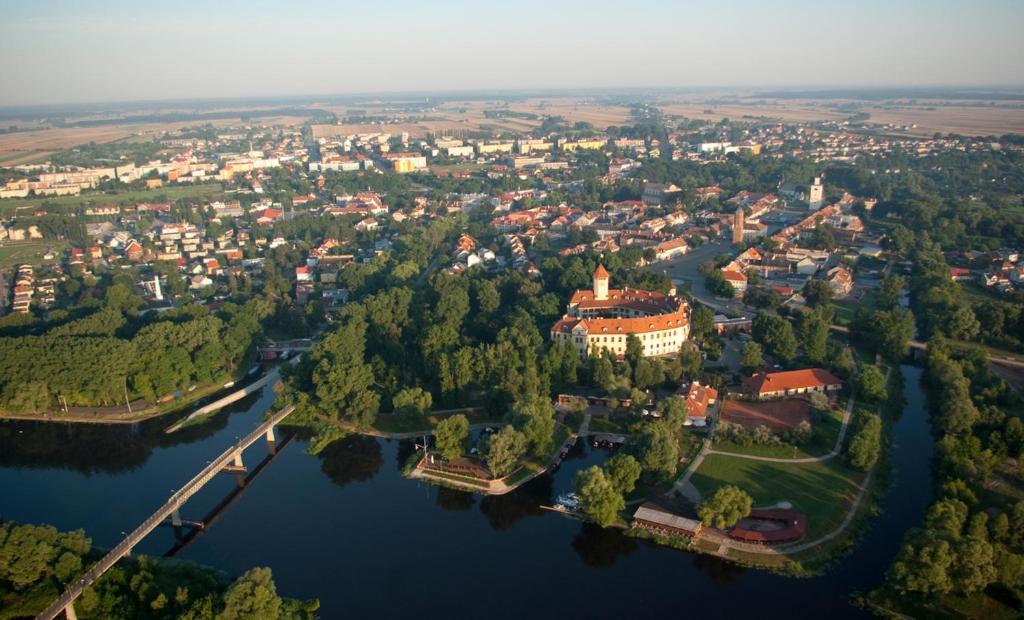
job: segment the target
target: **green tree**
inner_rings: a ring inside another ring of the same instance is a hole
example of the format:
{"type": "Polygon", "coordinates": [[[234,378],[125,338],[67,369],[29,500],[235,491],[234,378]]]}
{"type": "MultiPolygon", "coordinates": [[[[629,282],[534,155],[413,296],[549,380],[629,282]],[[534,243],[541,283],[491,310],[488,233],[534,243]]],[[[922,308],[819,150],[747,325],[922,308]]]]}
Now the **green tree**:
{"type": "Polygon", "coordinates": [[[818,366],[824,364],[827,358],[827,343],[829,331],[829,325],[816,313],[809,313],[804,315],[800,323],[801,341],[805,357],[810,364],[818,366]]]}
{"type": "Polygon", "coordinates": [[[675,433],[681,432],[688,418],[688,406],[686,400],[682,397],[678,395],[674,395],[661,400],[658,404],[658,409],[662,415],[662,419],[671,431],[675,433]]]}
{"type": "Polygon", "coordinates": [[[909,352],[909,342],[914,332],[914,317],[910,311],[895,308],[891,310],[882,310],[874,313],[872,323],[872,332],[877,350],[887,359],[894,362],[902,360],[909,352]]]}
{"type": "Polygon", "coordinates": [[[460,457],[464,453],[466,441],[469,435],[469,422],[465,415],[459,414],[440,421],[435,430],[435,443],[443,458],[448,461],[452,461],[460,457]]]}
{"type": "Polygon", "coordinates": [[[537,456],[545,456],[550,454],[553,446],[554,430],[554,410],[549,398],[533,397],[517,402],[512,408],[512,417],[514,425],[522,432],[526,439],[531,453],[537,456]]]}
{"type": "Polygon", "coordinates": [[[883,278],[876,292],[876,303],[879,308],[887,310],[891,310],[898,307],[901,295],[906,283],[905,279],[901,275],[893,274],[883,278]]]}
{"type": "Polygon", "coordinates": [[[599,354],[592,359],[593,375],[593,381],[594,385],[606,391],[610,391],[614,388],[615,382],[614,368],[610,359],[603,355],[599,354]]]}
{"type": "Polygon", "coordinates": [[[674,475],[677,469],[679,457],[678,443],[676,438],[666,423],[660,420],[642,428],[636,441],[632,444],[632,450],[644,471],[667,477],[674,475]]]}
{"type": "Polygon", "coordinates": [[[703,361],[699,350],[692,346],[684,344],[678,357],[682,377],[693,378],[697,376],[700,372],[703,361]]]}
{"type": "Polygon", "coordinates": [[[698,305],[693,310],[690,317],[691,331],[691,337],[696,340],[701,340],[711,334],[713,330],[713,323],[714,315],[710,308],[703,305],[698,305]]]}
{"type": "Polygon", "coordinates": [[[392,400],[393,407],[396,414],[407,419],[423,420],[426,414],[430,409],[432,405],[432,398],[431,394],[418,387],[406,388],[397,393],[392,400]]]}
{"type": "Polygon", "coordinates": [[[809,280],[803,287],[802,293],[808,305],[813,308],[829,305],[832,301],[832,292],[831,285],[826,280],[809,280]]]}
{"type": "Polygon", "coordinates": [[[502,477],[511,472],[527,450],[527,440],[524,434],[516,430],[511,425],[507,425],[496,433],[488,437],[483,446],[482,452],[489,469],[495,477],[502,477]]]}
{"type": "Polygon", "coordinates": [[[750,514],[753,505],[753,501],[749,494],[738,487],[733,485],[726,485],[718,489],[711,498],[701,503],[698,509],[698,515],[702,522],[718,529],[727,529],[732,527],[741,519],[750,514]]]}
{"type": "Polygon", "coordinates": [[[744,344],[741,353],[741,366],[745,371],[750,372],[763,364],[763,350],[760,344],[752,341],[744,344]]]}
{"type": "Polygon", "coordinates": [[[881,448],[881,434],[882,426],[880,416],[873,414],[869,414],[864,423],[851,440],[848,447],[848,455],[851,465],[863,471],[871,469],[877,461],[881,448]]]}
{"type": "Polygon", "coordinates": [[[762,312],[757,314],[752,325],[753,338],[761,343],[767,352],[785,362],[792,360],[795,356],[797,348],[797,343],[793,333],[792,326],[786,319],[771,313],[762,312]]]}
{"type": "Polygon", "coordinates": [[[855,376],[855,386],[857,397],[870,403],[875,404],[883,402],[887,396],[886,382],[884,374],[876,366],[868,364],[863,364],[858,370],[855,376]]]}
{"type": "Polygon", "coordinates": [[[617,453],[606,461],[604,467],[606,476],[609,480],[617,492],[623,495],[627,495],[633,491],[642,471],[641,467],[638,461],[631,455],[623,453],[617,453]]]}
{"type": "Polygon", "coordinates": [[[640,339],[635,334],[628,334],[626,340],[625,360],[629,364],[631,368],[636,368],[638,364],[644,357],[644,348],[640,339]]]}
{"type": "Polygon", "coordinates": [[[940,538],[919,533],[912,536],[910,542],[905,543],[889,571],[887,577],[889,584],[902,594],[939,595],[950,592],[953,588],[953,582],[948,573],[955,559],[950,543],[940,538]]]}
{"type": "Polygon", "coordinates": [[[602,469],[597,466],[592,466],[577,473],[576,482],[577,493],[580,497],[580,507],[584,514],[602,527],[606,527],[614,523],[619,513],[625,506],[622,494],[607,477],[602,469]]]}
{"type": "Polygon", "coordinates": [[[278,620],[282,615],[282,599],[277,595],[270,568],[255,568],[247,571],[230,586],[224,597],[225,608],[218,616],[218,620],[278,620]]]}

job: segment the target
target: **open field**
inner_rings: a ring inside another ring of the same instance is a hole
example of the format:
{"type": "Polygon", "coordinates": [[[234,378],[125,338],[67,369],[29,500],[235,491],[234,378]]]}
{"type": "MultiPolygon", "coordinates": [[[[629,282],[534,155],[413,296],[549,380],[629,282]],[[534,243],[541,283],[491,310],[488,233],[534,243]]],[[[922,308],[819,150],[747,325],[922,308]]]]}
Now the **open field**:
{"type": "Polygon", "coordinates": [[[507,110],[513,112],[543,116],[560,116],[570,123],[582,121],[587,122],[602,130],[609,126],[628,123],[630,117],[628,107],[589,103],[585,99],[562,98],[543,99],[539,98],[520,102],[490,101],[446,101],[436,110],[396,114],[393,109],[379,105],[367,105],[350,108],[326,106],[326,109],[342,116],[354,109],[359,109],[369,116],[395,116],[401,121],[405,116],[412,120],[388,124],[354,123],[335,125],[313,125],[314,137],[378,132],[396,134],[407,132],[413,137],[418,138],[433,134],[463,135],[470,132],[488,131],[518,133],[528,133],[540,125],[540,120],[513,117],[487,118],[485,111],[507,110]],[[413,120],[417,117],[431,120],[413,120]]]}
{"type": "Polygon", "coordinates": [[[569,98],[561,98],[547,99],[539,98],[528,100],[522,103],[514,103],[509,105],[509,109],[516,112],[527,113],[550,116],[560,116],[566,119],[570,124],[581,121],[591,123],[596,128],[602,130],[611,125],[617,125],[628,124],[630,117],[630,111],[627,107],[592,103],[585,100],[580,100],[569,98]]]}
{"type": "Polygon", "coordinates": [[[761,105],[752,104],[746,105],[718,105],[711,103],[693,102],[695,103],[676,103],[660,106],[664,114],[684,116],[690,119],[698,119],[712,121],[718,121],[724,118],[732,120],[742,120],[746,118],[766,118],[789,122],[807,122],[833,120],[840,120],[847,118],[850,114],[843,114],[793,102],[783,102],[761,105]]]}
{"type": "Polygon", "coordinates": [[[814,539],[836,528],[843,520],[857,493],[857,487],[865,475],[846,468],[838,459],[813,463],[789,464],[749,460],[715,454],[707,456],[691,480],[703,497],[710,497],[719,487],[730,484],[738,486],[752,496],[755,506],[766,506],[785,501],[791,503],[794,509],[804,513],[808,518],[807,539],[814,539]]]}
{"type": "Polygon", "coordinates": [[[983,102],[946,102],[934,101],[912,103],[907,102],[900,107],[875,105],[867,102],[851,100],[780,99],[760,98],[749,103],[740,102],[719,104],[705,97],[666,103],[660,107],[665,114],[684,116],[688,118],[716,121],[726,118],[737,120],[748,118],[770,118],[788,122],[805,122],[843,120],[855,112],[835,110],[837,104],[862,104],[857,110],[870,114],[869,122],[904,126],[917,125],[906,132],[907,136],[930,136],[936,132],[969,135],[1000,135],[1008,133],[1024,133],[1024,108],[1014,108],[1007,105],[1020,102],[1002,102],[1000,107],[988,106],[983,102]]]}
{"type": "MultiPolygon", "coordinates": [[[[216,126],[237,125],[242,122],[240,118],[162,123],[130,123],[88,127],[70,127],[64,128],[52,127],[31,131],[0,134],[0,166],[11,166],[44,161],[55,152],[90,143],[107,143],[131,138],[148,140],[157,137],[163,132],[176,131],[184,128],[210,124],[216,126]]],[[[302,117],[281,116],[254,119],[247,124],[300,126],[306,119],[302,117]]]]}
{"type": "Polygon", "coordinates": [[[0,270],[5,270],[20,264],[30,264],[36,266],[44,263],[43,255],[52,249],[60,258],[64,249],[68,246],[67,242],[55,240],[34,240],[30,241],[0,242],[0,270]]]}
{"type": "Polygon", "coordinates": [[[91,204],[101,205],[140,202],[154,202],[159,199],[171,201],[183,198],[208,198],[223,193],[223,186],[219,183],[207,183],[203,184],[175,185],[148,190],[144,189],[112,193],[88,193],[77,196],[14,198],[0,200],[0,215],[11,217],[18,210],[37,207],[45,203],[64,207],[91,204]]]}
{"type": "Polygon", "coordinates": [[[864,108],[870,115],[870,121],[876,123],[891,123],[899,125],[918,125],[907,132],[914,135],[931,135],[936,132],[969,135],[1001,135],[1009,133],[1024,133],[1024,109],[992,107],[948,106],[950,107],[892,109],[876,108],[864,108]]]}

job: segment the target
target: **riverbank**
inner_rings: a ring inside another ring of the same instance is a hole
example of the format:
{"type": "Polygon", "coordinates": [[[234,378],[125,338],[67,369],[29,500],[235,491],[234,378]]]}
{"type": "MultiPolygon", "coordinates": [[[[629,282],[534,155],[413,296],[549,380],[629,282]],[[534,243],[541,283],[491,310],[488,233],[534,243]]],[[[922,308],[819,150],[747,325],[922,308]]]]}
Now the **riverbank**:
{"type": "MultiPolygon", "coordinates": [[[[662,536],[644,536],[659,544],[716,557],[745,566],[807,576],[819,572],[839,555],[851,548],[857,535],[866,527],[868,519],[877,512],[877,504],[887,478],[878,474],[887,467],[891,440],[886,440],[879,459],[866,473],[853,470],[841,459],[834,458],[843,454],[848,428],[855,416],[855,401],[852,395],[845,406],[841,425],[833,449],[826,454],[810,458],[779,458],[713,450],[713,433],[694,462],[681,477],[675,489],[696,507],[702,497],[710,496],[720,486],[731,484],[748,491],[759,506],[791,505],[809,519],[805,540],[771,546],[743,543],[730,538],[726,533],[708,529],[694,540],[683,540],[662,536]]],[[[903,402],[903,378],[890,368],[887,373],[888,397],[876,410],[884,421],[887,438],[903,402]]],[[[872,413],[862,409],[857,415],[872,413]]]]}
{"type": "MultiPolygon", "coordinates": [[[[180,397],[164,403],[153,404],[140,400],[131,403],[130,411],[128,406],[95,407],[70,407],[67,413],[63,411],[52,411],[22,414],[0,411],[0,420],[12,420],[51,423],[73,423],[107,425],[133,424],[180,412],[201,400],[233,388],[236,380],[245,379],[245,374],[236,379],[197,388],[190,392],[186,392],[180,397]]],[[[246,395],[244,387],[219,398],[223,406],[246,395]]],[[[217,409],[210,409],[207,413],[217,409]]]]}

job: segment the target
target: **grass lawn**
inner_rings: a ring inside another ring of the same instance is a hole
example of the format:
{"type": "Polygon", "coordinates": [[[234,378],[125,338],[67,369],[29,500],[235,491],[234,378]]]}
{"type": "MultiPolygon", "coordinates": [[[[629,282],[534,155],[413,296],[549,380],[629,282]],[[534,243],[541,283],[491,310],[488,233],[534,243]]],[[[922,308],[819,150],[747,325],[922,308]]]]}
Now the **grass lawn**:
{"type": "Polygon", "coordinates": [[[59,257],[68,245],[66,241],[48,240],[36,240],[21,242],[7,242],[0,246],[0,269],[8,269],[20,264],[30,264],[34,266],[41,265],[45,262],[53,263],[57,261],[44,261],[43,256],[47,251],[52,249],[59,257]]]}
{"type": "Polygon", "coordinates": [[[424,474],[424,479],[429,482],[431,478],[435,478],[455,482],[484,490],[488,490],[490,486],[488,482],[467,476],[463,476],[451,473],[434,470],[426,470],[424,474]]]}
{"type": "Polygon", "coordinates": [[[836,323],[845,326],[849,326],[853,319],[857,309],[862,307],[871,310],[875,309],[877,302],[877,296],[876,291],[868,291],[858,300],[847,299],[843,300],[836,300],[833,302],[836,309],[836,323]]]}
{"type": "Polygon", "coordinates": [[[160,200],[172,201],[183,198],[204,198],[223,193],[223,186],[219,183],[196,184],[167,186],[150,190],[132,190],[120,192],[104,193],[99,192],[85,193],[78,196],[38,197],[7,199],[0,201],[0,213],[11,216],[16,209],[21,209],[40,206],[44,203],[64,207],[74,207],[91,203],[100,204],[108,204],[131,203],[136,201],[153,202],[160,200]]]}
{"type": "Polygon", "coordinates": [[[616,434],[629,434],[629,430],[628,426],[631,421],[630,416],[626,415],[593,415],[588,429],[592,432],[596,432],[616,434]]]}
{"type": "Polygon", "coordinates": [[[789,501],[795,509],[804,513],[808,520],[808,539],[814,539],[832,530],[841,523],[857,493],[857,486],[865,475],[847,468],[837,459],[816,463],[789,464],[748,460],[722,455],[712,454],[707,456],[691,480],[703,497],[710,497],[719,487],[730,484],[740,487],[753,497],[755,507],[771,505],[781,501],[789,501]]]}
{"type": "Polygon", "coordinates": [[[408,419],[397,416],[390,412],[378,414],[372,428],[387,433],[400,433],[432,430],[442,420],[460,414],[465,415],[471,425],[480,423],[491,422],[496,425],[501,424],[500,420],[491,419],[483,409],[467,409],[450,411],[443,413],[429,413],[424,420],[408,419]]]}

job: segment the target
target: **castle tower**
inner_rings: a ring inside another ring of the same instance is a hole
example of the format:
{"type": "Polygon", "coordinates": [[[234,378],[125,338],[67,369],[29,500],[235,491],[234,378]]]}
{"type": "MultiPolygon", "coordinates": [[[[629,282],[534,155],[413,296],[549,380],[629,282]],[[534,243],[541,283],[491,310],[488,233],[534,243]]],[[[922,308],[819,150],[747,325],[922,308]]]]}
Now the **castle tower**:
{"type": "Polygon", "coordinates": [[[810,188],[808,204],[811,211],[818,211],[824,204],[824,188],[820,177],[815,177],[813,183],[810,188]]]}
{"type": "Polygon", "coordinates": [[[608,287],[610,275],[604,267],[600,263],[593,275],[593,289],[595,300],[604,300],[608,298],[608,287]]]}
{"type": "Polygon", "coordinates": [[[742,245],[744,242],[745,216],[745,212],[741,206],[738,206],[733,218],[732,243],[735,245],[742,245]]]}

